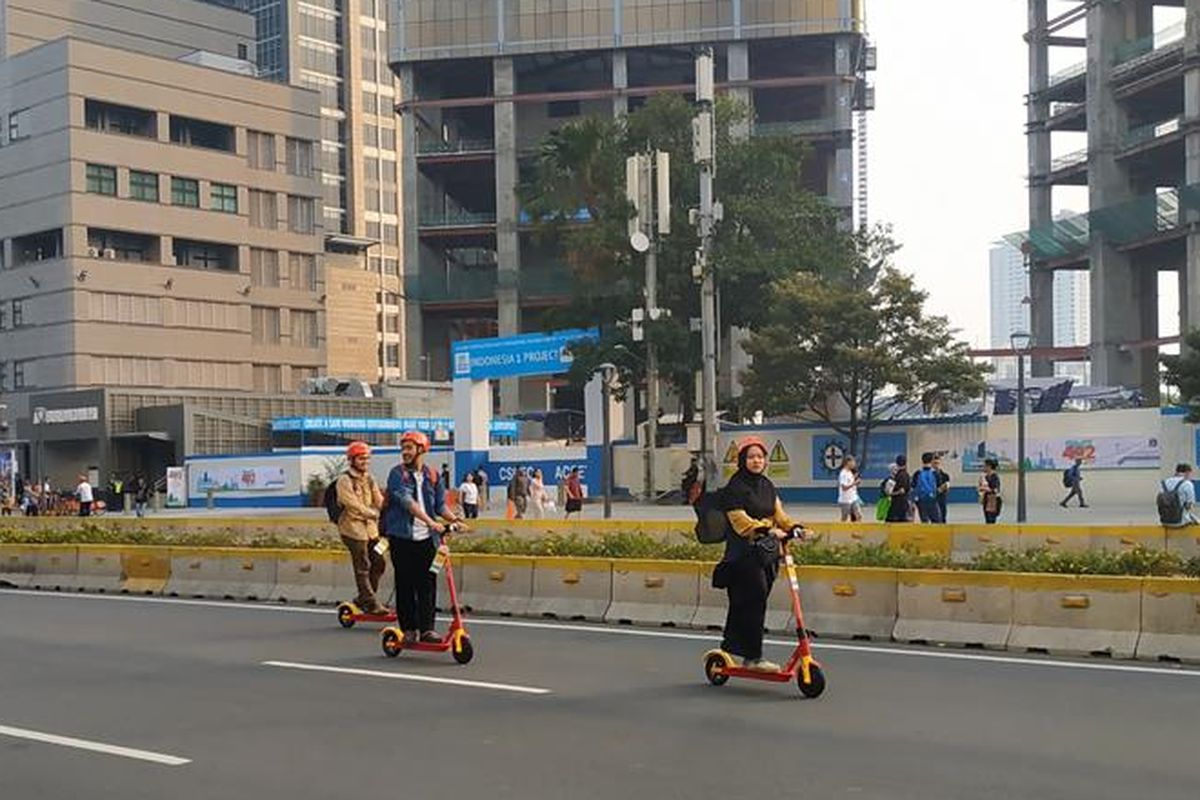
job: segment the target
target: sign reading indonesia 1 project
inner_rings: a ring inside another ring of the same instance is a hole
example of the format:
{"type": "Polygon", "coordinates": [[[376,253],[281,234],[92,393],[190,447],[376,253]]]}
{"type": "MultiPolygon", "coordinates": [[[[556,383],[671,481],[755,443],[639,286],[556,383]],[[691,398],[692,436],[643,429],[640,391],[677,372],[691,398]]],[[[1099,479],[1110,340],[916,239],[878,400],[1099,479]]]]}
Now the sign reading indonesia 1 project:
{"type": "Polygon", "coordinates": [[[573,361],[570,351],[571,344],[583,341],[596,341],[600,336],[596,329],[577,329],[544,334],[526,334],[509,337],[460,341],[453,344],[452,351],[455,379],[485,380],[495,378],[556,374],[568,371],[573,361]]]}

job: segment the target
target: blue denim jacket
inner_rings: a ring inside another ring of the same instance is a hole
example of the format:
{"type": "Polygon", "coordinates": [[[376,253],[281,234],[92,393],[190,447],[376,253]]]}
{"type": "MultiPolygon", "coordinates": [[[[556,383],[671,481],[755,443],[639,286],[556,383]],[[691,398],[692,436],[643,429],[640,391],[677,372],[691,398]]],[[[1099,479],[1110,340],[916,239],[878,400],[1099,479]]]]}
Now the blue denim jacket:
{"type": "MultiPolygon", "coordinates": [[[[382,533],[390,538],[411,539],[414,519],[409,507],[415,497],[416,481],[413,472],[400,463],[389,472],[386,491],[387,506],[383,518],[382,533]]],[[[421,485],[423,504],[427,514],[435,520],[446,512],[445,499],[445,489],[436,472],[428,466],[423,466],[425,477],[421,485]]],[[[434,533],[434,538],[436,542],[439,537],[434,533]]]]}

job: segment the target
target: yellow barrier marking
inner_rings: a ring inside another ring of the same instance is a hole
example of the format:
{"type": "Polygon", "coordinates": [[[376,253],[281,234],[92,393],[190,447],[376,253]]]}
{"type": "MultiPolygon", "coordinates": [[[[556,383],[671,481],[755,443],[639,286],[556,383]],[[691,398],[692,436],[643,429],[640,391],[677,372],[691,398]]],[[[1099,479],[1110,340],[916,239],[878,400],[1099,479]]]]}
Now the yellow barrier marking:
{"type": "Polygon", "coordinates": [[[853,584],[834,584],[832,590],[834,595],[840,597],[853,597],[857,595],[856,588],[853,584]]]}
{"type": "Polygon", "coordinates": [[[959,588],[944,588],[942,591],[942,601],[949,603],[961,603],[966,602],[966,593],[965,589],[959,588]]]}
{"type": "Polygon", "coordinates": [[[851,538],[855,539],[860,540],[864,538],[864,534],[858,531],[851,533],[851,538]]]}
{"type": "Polygon", "coordinates": [[[243,563],[241,569],[245,571],[253,571],[255,568],[254,562],[247,561],[243,563]]]}
{"type": "Polygon", "coordinates": [[[501,571],[491,571],[488,576],[489,580],[493,582],[503,582],[505,579],[505,572],[501,571]]]}
{"type": "Polygon", "coordinates": [[[141,567],[149,567],[153,561],[148,558],[142,558],[139,562],[141,567]]]}
{"type": "Polygon", "coordinates": [[[1062,539],[1055,537],[1046,537],[1045,541],[1048,544],[1053,545],[1057,544],[1061,544],[1062,539]]]}
{"type": "Polygon", "coordinates": [[[577,573],[571,572],[563,575],[562,580],[563,584],[574,585],[580,583],[580,577],[577,573]]]}
{"type": "Polygon", "coordinates": [[[1124,545],[1137,545],[1137,541],[1129,537],[1121,537],[1120,543],[1124,545]]]}
{"type": "Polygon", "coordinates": [[[312,569],[312,564],[305,564],[300,567],[298,571],[302,574],[306,574],[311,573],[312,569]]]}
{"type": "Polygon", "coordinates": [[[661,588],[665,586],[665,580],[661,577],[646,577],[644,580],[644,588],[661,588]]]}
{"type": "Polygon", "coordinates": [[[202,562],[197,561],[189,563],[188,568],[191,570],[199,570],[202,566],[202,562]]]}
{"type": "Polygon", "coordinates": [[[982,543],[990,543],[994,540],[989,536],[982,535],[977,538],[982,543]]]}
{"type": "Polygon", "coordinates": [[[1061,598],[1060,602],[1061,608],[1072,609],[1086,609],[1090,607],[1090,598],[1086,595],[1067,595],[1061,598]]]}

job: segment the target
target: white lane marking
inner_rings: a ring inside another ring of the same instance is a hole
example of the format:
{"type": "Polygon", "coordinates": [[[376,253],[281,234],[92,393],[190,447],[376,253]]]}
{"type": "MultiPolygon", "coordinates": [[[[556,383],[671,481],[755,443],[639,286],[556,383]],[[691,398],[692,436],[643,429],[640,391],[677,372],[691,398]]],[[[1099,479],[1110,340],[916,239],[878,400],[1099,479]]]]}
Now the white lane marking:
{"type": "Polygon", "coordinates": [[[551,690],[543,688],[517,685],[430,676],[426,675],[341,667],[280,661],[263,661],[261,665],[290,669],[382,678],[398,680],[504,691],[523,694],[540,695],[550,694],[551,690]]]}
{"type": "Polygon", "coordinates": [[[146,761],[169,766],[180,766],[192,763],[190,759],[92,741],[0,725],[0,736],[6,736],[62,746],[127,758],[146,761]]]}
{"type": "MultiPolygon", "coordinates": [[[[1200,670],[1102,662],[1086,662],[1018,657],[962,652],[814,641],[814,649],[965,661],[987,662],[1023,666],[1167,675],[1200,679],[1200,670]]],[[[333,617],[333,608],[322,608],[139,596],[75,594],[0,589],[0,595],[13,595],[25,597],[134,602],[170,605],[209,607],[235,610],[314,614],[333,617]]],[[[492,626],[695,641],[714,643],[719,639],[715,633],[691,633],[659,629],[638,629],[629,627],[468,617],[470,626],[492,626]]],[[[793,639],[766,638],[763,643],[790,647],[796,643],[793,639]]]]}

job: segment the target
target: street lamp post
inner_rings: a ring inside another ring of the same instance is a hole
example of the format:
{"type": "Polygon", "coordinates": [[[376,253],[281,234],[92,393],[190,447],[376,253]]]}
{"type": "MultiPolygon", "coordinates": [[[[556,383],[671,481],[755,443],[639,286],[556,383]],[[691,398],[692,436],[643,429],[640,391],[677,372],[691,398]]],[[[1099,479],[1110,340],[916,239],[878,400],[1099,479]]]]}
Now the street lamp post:
{"type": "Polygon", "coordinates": [[[597,366],[593,372],[600,373],[602,394],[602,434],[603,442],[601,458],[601,478],[603,497],[603,519],[610,519],[612,514],[612,493],[613,475],[611,418],[611,410],[612,378],[616,371],[615,365],[606,362],[597,366]]]}
{"type": "Polygon", "coordinates": [[[1021,524],[1027,521],[1025,434],[1025,357],[1030,349],[1032,338],[1028,332],[1019,331],[1011,334],[1010,341],[1013,350],[1017,356],[1017,461],[1017,523],[1021,524]]]}

